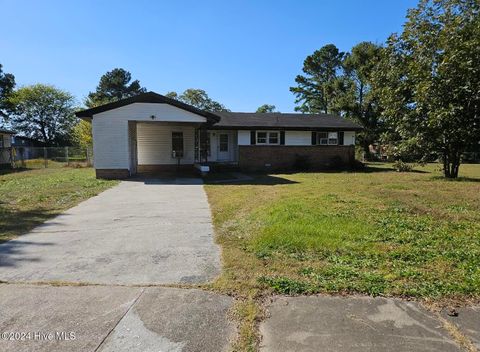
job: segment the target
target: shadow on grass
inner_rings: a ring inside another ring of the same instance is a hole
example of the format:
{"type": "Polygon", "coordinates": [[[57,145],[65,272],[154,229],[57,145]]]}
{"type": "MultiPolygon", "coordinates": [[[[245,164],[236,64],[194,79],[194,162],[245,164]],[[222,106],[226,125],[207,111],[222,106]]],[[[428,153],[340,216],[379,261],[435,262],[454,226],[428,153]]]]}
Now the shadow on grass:
{"type": "Polygon", "coordinates": [[[31,171],[33,169],[25,168],[17,168],[13,169],[9,168],[3,168],[5,169],[0,169],[0,176],[3,175],[11,174],[15,173],[19,173],[27,171],[31,171]]]}
{"type": "Polygon", "coordinates": [[[43,209],[25,211],[13,211],[6,208],[0,201],[0,244],[7,241],[16,236],[24,234],[36,227],[42,224],[47,220],[59,214],[43,209]]]}
{"type": "Polygon", "coordinates": [[[296,184],[300,182],[291,180],[277,176],[273,176],[268,174],[253,174],[249,173],[245,174],[249,179],[238,179],[216,180],[218,179],[210,180],[207,178],[204,180],[205,184],[216,185],[267,185],[271,185],[296,184]]]}
{"type": "Polygon", "coordinates": [[[480,178],[464,177],[459,177],[455,179],[447,178],[443,176],[432,176],[431,179],[434,180],[444,181],[451,182],[472,182],[477,183],[475,182],[480,182],[480,178]]]}

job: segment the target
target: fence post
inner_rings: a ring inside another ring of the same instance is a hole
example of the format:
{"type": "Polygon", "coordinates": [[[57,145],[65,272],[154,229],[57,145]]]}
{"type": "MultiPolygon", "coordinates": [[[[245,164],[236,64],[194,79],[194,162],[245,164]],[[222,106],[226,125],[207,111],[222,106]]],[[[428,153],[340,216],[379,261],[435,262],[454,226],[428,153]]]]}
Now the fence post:
{"type": "Polygon", "coordinates": [[[86,161],[87,167],[90,166],[90,157],[89,152],[89,148],[87,145],[86,150],[86,161]]]}
{"type": "Polygon", "coordinates": [[[68,147],[69,146],[65,147],[65,157],[67,165],[68,167],[69,165],[69,152],[68,147]]]}
{"type": "Polygon", "coordinates": [[[48,168],[47,149],[46,147],[42,148],[44,149],[44,164],[45,168],[48,168]]]}

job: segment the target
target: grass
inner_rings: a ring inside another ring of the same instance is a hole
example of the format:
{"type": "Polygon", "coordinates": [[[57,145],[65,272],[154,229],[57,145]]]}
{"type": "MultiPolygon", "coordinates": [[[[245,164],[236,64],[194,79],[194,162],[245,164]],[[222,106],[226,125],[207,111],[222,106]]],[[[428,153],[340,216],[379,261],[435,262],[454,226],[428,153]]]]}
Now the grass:
{"type": "Polygon", "coordinates": [[[408,173],[392,172],[391,165],[375,163],[364,172],[352,173],[307,173],[261,176],[248,183],[232,185],[207,185],[206,189],[212,209],[218,240],[223,249],[224,272],[215,285],[221,290],[246,296],[259,295],[274,292],[284,294],[338,293],[359,293],[373,295],[400,296],[435,299],[460,299],[468,297],[480,297],[480,165],[461,165],[461,179],[453,182],[443,179],[437,165],[431,164],[408,173]]]}
{"type": "Polygon", "coordinates": [[[54,168],[30,170],[24,170],[16,172],[3,170],[0,176],[0,242],[11,239],[28,231],[39,224],[86,199],[91,197],[116,184],[116,181],[96,180],[93,168],[62,168],[54,168]]]}

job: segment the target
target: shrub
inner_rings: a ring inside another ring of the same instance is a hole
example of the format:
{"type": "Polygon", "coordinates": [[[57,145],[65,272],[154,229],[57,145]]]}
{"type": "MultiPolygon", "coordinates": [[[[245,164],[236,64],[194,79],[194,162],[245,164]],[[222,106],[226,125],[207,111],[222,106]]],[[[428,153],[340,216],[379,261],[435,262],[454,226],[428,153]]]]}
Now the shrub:
{"type": "Polygon", "coordinates": [[[394,169],[398,172],[411,172],[413,169],[413,165],[407,163],[402,161],[403,160],[396,160],[393,165],[394,169]]]}
{"type": "Polygon", "coordinates": [[[354,170],[360,171],[365,170],[366,166],[364,163],[359,160],[356,159],[351,162],[350,167],[353,171],[354,170]]]}

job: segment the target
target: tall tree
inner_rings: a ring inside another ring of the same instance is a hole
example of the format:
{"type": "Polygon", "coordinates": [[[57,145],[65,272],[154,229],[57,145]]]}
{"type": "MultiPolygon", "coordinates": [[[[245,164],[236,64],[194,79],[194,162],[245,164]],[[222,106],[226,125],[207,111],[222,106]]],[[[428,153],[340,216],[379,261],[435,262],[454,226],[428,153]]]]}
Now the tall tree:
{"type": "Polygon", "coordinates": [[[104,74],[101,78],[95,92],[90,92],[85,102],[85,105],[90,108],[100,105],[115,101],[142,93],[146,92],[145,88],[141,86],[139,80],[132,81],[131,73],[121,68],[116,68],[104,74]]]}
{"type": "Polygon", "coordinates": [[[338,113],[336,106],[336,92],[335,87],[339,71],[342,69],[342,60],[345,54],[332,44],[328,44],[307,57],[304,61],[303,68],[304,75],[299,75],[294,79],[298,86],[289,88],[296,97],[295,104],[301,104],[294,109],[297,111],[312,113],[338,113]]]}
{"type": "Polygon", "coordinates": [[[67,143],[72,128],[76,122],[76,118],[74,114],[75,108],[75,98],[69,93],[49,85],[35,84],[35,85],[23,87],[15,91],[9,96],[8,100],[12,107],[11,122],[14,129],[22,133],[28,137],[34,138],[44,142],[46,146],[50,146],[59,145],[67,143]]]}
{"type": "Polygon", "coordinates": [[[164,95],[168,97],[185,103],[206,111],[212,111],[210,112],[221,111],[229,111],[224,105],[216,101],[212,100],[204,90],[200,89],[193,89],[191,88],[186,90],[181,94],[179,95],[175,92],[169,92],[164,95]]]}
{"type": "Polygon", "coordinates": [[[399,157],[406,154],[418,154],[424,161],[434,153],[443,159],[444,176],[448,178],[457,178],[460,165],[462,153],[480,140],[480,4],[477,0],[421,0],[417,8],[409,11],[403,32],[399,35],[392,35],[389,39],[384,58],[381,63],[375,79],[379,88],[384,118],[389,128],[386,134],[386,140],[394,144],[399,157]]]}
{"type": "Polygon", "coordinates": [[[8,119],[8,113],[9,107],[8,100],[8,96],[12,93],[15,86],[15,78],[13,74],[8,73],[4,73],[2,69],[2,65],[0,63],[0,127],[4,121],[8,119]]]}
{"type": "Polygon", "coordinates": [[[76,146],[83,148],[87,148],[93,146],[92,126],[91,123],[83,120],[81,120],[72,128],[72,140],[76,146]]]}
{"type": "Polygon", "coordinates": [[[350,53],[346,54],[343,64],[345,74],[344,78],[346,82],[344,87],[342,99],[339,99],[339,106],[345,117],[350,118],[358,122],[364,129],[358,135],[357,139],[368,159],[370,153],[368,147],[380,138],[381,128],[381,109],[376,92],[372,88],[373,73],[374,73],[381,56],[382,47],[370,42],[361,42],[353,47],[350,53]]]}
{"type": "Polygon", "coordinates": [[[258,113],[271,113],[276,112],[276,106],[274,105],[267,104],[263,104],[255,111],[258,113]]]}

